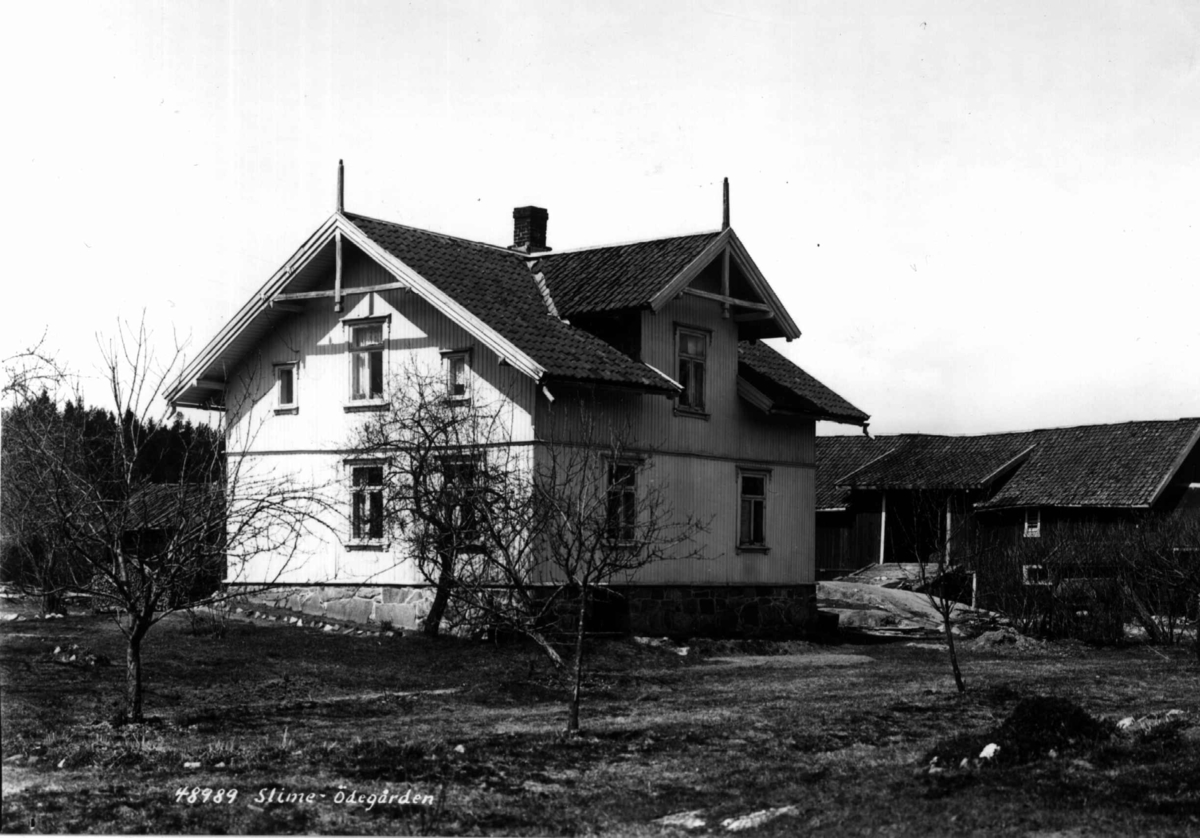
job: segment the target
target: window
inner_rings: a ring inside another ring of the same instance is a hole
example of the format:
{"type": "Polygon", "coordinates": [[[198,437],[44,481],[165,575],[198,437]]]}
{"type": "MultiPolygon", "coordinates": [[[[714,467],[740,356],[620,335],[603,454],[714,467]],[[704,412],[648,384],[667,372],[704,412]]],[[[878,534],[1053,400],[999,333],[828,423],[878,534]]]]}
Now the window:
{"type": "Polygon", "coordinates": [[[1039,538],[1041,533],[1041,523],[1040,508],[1025,509],[1024,530],[1024,537],[1029,538],[1039,538]]]}
{"type": "Polygon", "coordinates": [[[453,402],[464,402],[470,400],[470,387],[469,352],[465,350],[455,350],[457,351],[443,353],[445,358],[448,399],[453,402]]]}
{"type": "Polygon", "coordinates": [[[614,542],[633,542],[636,538],[637,509],[636,504],[636,478],[638,467],[636,463],[609,463],[608,478],[606,528],[607,538],[614,542]]]}
{"type": "Polygon", "coordinates": [[[738,547],[742,549],[765,549],[765,515],[766,485],[770,473],[762,471],[739,470],[739,480],[740,504],[738,530],[738,547]]]}
{"type": "Polygon", "coordinates": [[[1023,579],[1023,584],[1028,586],[1037,585],[1051,585],[1050,579],[1045,567],[1039,564],[1022,565],[1023,579]]]}
{"type": "Polygon", "coordinates": [[[293,363],[275,364],[276,390],[276,413],[295,413],[298,407],[297,390],[297,365],[293,363]]]}
{"type": "Polygon", "coordinates": [[[479,540],[478,536],[479,520],[478,516],[480,488],[479,484],[481,461],[474,457],[443,459],[442,466],[443,483],[442,487],[443,517],[453,533],[455,544],[459,546],[472,544],[479,540]]]}
{"type": "Polygon", "coordinates": [[[683,388],[679,396],[678,407],[685,412],[704,413],[706,404],[705,379],[708,336],[705,332],[680,328],[677,333],[678,381],[683,388]]]}
{"type": "Polygon", "coordinates": [[[383,398],[384,336],[384,322],[376,322],[351,326],[351,401],[375,400],[383,398]]]}
{"type": "Polygon", "coordinates": [[[383,465],[361,465],[352,467],[352,539],[356,541],[381,540],[383,536],[384,499],[383,492],[383,465]]]}

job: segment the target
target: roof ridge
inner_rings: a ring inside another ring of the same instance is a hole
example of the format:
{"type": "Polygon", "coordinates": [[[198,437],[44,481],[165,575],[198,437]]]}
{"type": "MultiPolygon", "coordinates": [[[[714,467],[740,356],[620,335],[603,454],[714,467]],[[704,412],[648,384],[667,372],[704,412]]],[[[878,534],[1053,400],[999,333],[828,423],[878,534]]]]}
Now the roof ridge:
{"type": "Polygon", "coordinates": [[[501,253],[525,257],[529,255],[506,247],[476,240],[467,239],[462,237],[379,218],[346,211],[341,213],[350,219],[358,218],[415,232],[422,233],[442,238],[452,242],[474,246],[501,253]]]}
{"type": "MultiPolygon", "coordinates": [[[[1190,422],[1200,422],[1200,417],[1183,417],[1176,419],[1162,419],[1128,420],[1122,422],[1102,423],[1044,427],[982,433],[944,434],[905,431],[889,434],[875,434],[872,438],[880,439],[887,438],[912,437],[946,439],[974,439],[1040,433],[1054,431],[1074,430],[1090,428],[1112,428],[1130,425],[1145,425],[1149,424],[1166,425],[1180,424],[1190,422]]],[[[833,438],[841,434],[824,434],[817,437],[833,438]]]]}
{"type": "Polygon", "coordinates": [[[553,250],[535,253],[524,253],[517,251],[509,251],[528,259],[539,259],[551,258],[562,255],[642,244],[651,244],[679,239],[720,234],[723,230],[717,229],[712,229],[676,235],[645,239],[639,239],[626,241],[553,250]]]}

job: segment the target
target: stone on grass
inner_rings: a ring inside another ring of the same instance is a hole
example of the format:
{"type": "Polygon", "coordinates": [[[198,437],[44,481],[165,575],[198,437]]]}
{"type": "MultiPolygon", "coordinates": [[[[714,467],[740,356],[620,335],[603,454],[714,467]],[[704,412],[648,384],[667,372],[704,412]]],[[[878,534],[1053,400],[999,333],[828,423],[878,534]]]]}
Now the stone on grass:
{"type": "Polygon", "coordinates": [[[980,759],[991,759],[1000,751],[1000,746],[995,743],[990,743],[984,747],[979,756],[980,759]]]}
{"type": "Polygon", "coordinates": [[[201,766],[201,762],[184,762],[182,766],[186,769],[195,769],[201,766]]]}
{"type": "Polygon", "coordinates": [[[705,819],[701,817],[702,810],[692,810],[683,812],[676,813],[657,819],[652,822],[665,826],[674,826],[687,830],[700,829],[705,827],[706,823],[705,819]]]}
{"type": "Polygon", "coordinates": [[[757,811],[740,817],[724,819],[720,825],[729,832],[737,832],[756,828],[768,822],[783,816],[794,816],[798,814],[798,806],[789,806],[757,811]]]}

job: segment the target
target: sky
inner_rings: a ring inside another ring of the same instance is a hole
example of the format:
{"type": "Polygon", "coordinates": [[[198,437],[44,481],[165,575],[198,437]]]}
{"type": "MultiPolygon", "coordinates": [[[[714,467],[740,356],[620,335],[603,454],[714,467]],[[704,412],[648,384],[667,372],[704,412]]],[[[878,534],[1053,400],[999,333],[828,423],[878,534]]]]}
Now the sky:
{"type": "Polygon", "coordinates": [[[514,207],[532,203],[549,209],[549,244],[566,248],[709,230],[721,225],[721,178],[730,177],[733,227],[804,333],[780,351],[870,415],[872,432],[970,433],[1200,415],[1200,153],[1200,6],[1189,2],[660,2],[138,2],[134,1],[11,5],[0,37],[1,149],[7,169],[0,208],[7,273],[0,315],[0,358],[40,339],[80,376],[89,401],[104,401],[96,338],[144,315],[160,359],[181,341],[193,355],[335,208],[336,164],[345,158],[347,210],[473,239],[508,245],[514,207]]]}

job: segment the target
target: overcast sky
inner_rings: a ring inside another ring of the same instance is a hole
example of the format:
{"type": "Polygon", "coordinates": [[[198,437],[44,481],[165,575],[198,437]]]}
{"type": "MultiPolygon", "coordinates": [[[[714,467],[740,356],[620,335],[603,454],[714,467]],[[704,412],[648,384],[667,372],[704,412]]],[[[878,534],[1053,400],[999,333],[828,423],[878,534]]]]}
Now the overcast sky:
{"type": "Polygon", "coordinates": [[[804,333],[781,351],[872,416],[871,431],[961,433],[1200,415],[1200,235],[1200,6],[1191,2],[713,2],[193,3],[10,4],[0,41],[3,113],[5,300],[0,307],[0,356],[16,351],[49,327],[48,342],[76,371],[95,375],[95,333],[142,312],[165,349],[174,331],[196,351],[334,209],[336,161],[347,160],[347,209],[465,237],[508,245],[514,205],[548,207],[550,245],[563,248],[713,229],[720,224],[722,176],[732,180],[732,224],[804,333]]]}

